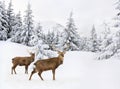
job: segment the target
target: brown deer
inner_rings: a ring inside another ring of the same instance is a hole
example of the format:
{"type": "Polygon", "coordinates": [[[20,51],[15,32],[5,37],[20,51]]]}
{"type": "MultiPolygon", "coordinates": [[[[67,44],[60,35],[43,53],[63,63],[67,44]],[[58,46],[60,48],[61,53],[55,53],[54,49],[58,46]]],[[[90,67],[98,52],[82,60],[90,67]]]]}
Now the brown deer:
{"type": "Polygon", "coordinates": [[[30,77],[29,78],[30,81],[33,74],[38,72],[38,74],[41,79],[42,81],[43,79],[41,75],[43,71],[52,70],[53,76],[53,80],[55,80],[55,73],[56,67],[57,69],[59,65],[63,64],[64,56],[64,55],[66,52],[65,51],[63,52],[58,51],[58,57],[50,58],[49,59],[39,60],[34,63],[35,67],[31,73],[30,77]]]}
{"type": "Polygon", "coordinates": [[[24,57],[16,57],[12,59],[12,61],[13,65],[11,70],[11,74],[13,74],[13,70],[16,75],[15,67],[16,68],[19,64],[19,66],[25,66],[25,73],[28,74],[28,66],[33,62],[35,57],[35,53],[33,53],[29,52],[29,54],[32,56],[24,57]]]}

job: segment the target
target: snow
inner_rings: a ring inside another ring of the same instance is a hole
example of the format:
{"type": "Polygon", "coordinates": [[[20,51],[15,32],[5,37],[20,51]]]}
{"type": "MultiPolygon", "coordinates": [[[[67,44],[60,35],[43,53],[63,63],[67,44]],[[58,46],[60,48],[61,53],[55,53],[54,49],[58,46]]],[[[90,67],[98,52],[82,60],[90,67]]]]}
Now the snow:
{"type": "Polygon", "coordinates": [[[12,67],[11,59],[16,56],[29,56],[26,49],[32,49],[25,46],[19,44],[8,42],[0,41],[0,50],[1,48],[0,55],[0,61],[1,59],[0,70],[1,74],[0,75],[0,89],[43,89],[86,89],[120,89],[120,60],[113,58],[112,58],[108,60],[96,60],[98,54],[89,52],[85,52],[77,51],[72,52],[70,51],[65,54],[64,62],[56,71],[56,79],[54,82],[52,79],[52,72],[50,71],[43,72],[42,77],[43,75],[44,81],[43,81],[39,78],[37,74],[34,74],[31,81],[28,80],[28,79],[33,68],[33,64],[31,64],[28,71],[29,71],[29,74],[24,74],[24,67],[17,67],[16,70],[17,74],[12,75],[11,72],[11,65],[12,67]]]}

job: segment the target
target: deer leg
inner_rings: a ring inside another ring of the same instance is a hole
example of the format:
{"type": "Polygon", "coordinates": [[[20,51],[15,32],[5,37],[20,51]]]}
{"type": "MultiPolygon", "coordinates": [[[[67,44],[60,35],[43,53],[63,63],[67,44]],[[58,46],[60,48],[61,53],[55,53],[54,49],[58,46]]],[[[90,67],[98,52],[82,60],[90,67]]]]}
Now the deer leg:
{"type": "Polygon", "coordinates": [[[14,73],[16,74],[16,69],[15,71],[16,66],[14,69],[14,73]]]}
{"type": "Polygon", "coordinates": [[[13,66],[11,69],[11,74],[13,74],[13,66]]]}
{"type": "Polygon", "coordinates": [[[31,73],[30,78],[29,76],[29,80],[31,80],[33,74],[37,72],[35,69],[34,67],[34,69],[31,73]]]}
{"type": "Polygon", "coordinates": [[[41,75],[42,72],[40,71],[38,74],[41,79],[42,81],[43,79],[41,75]]]}
{"type": "Polygon", "coordinates": [[[28,74],[28,66],[29,65],[25,66],[25,74],[28,74]]]}
{"type": "Polygon", "coordinates": [[[55,80],[55,70],[56,69],[52,70],[53,76],[53,80],[55,80]]]}
{"type": "Polygon", "coordinates": [[[16,69],[17,65],[13,65],[12,69],[11,74],[13,74],[13,70],[16,75],[15,67],[16,69]]]}

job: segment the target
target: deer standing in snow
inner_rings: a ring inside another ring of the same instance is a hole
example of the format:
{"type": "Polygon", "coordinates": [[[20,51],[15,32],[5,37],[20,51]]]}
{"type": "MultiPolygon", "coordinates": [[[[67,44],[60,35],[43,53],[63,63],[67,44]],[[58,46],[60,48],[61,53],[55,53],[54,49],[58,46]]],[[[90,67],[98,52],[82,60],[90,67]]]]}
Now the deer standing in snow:
{"type": "Polygon", "coordinates": [[[58,57],[55,57],[42,60],[39,60],[34,63],[35,67],[31,73],[31,74],[29,78],[30,81],[31,79],[33,74],[38,72],[38,74],[42,81],[43,79],[41,75],[43,71],[52,70],[53,76],[53,80],[55,80],[55,71],[57,67],[58,69],[58,65],[59,67],[62,63],[63,65],[64,55],[66,52],[66,51],[61,52],[57,50],[55,51],[58,51],[58,57]]]}
{"type": "Polygon", "coordinates": [[[25,66],[25,73],[28,74],[28,66],[33,62],[35,57],[35,53],[30,52],[28,53],[32,56],[22,57],[16,57],[12,59],[13,66],[12,66],[11,70],[11,74],[13,74],[13,70],[16,75],[16,70],[15,69],[18,65],[21,66],[25,66]]]}

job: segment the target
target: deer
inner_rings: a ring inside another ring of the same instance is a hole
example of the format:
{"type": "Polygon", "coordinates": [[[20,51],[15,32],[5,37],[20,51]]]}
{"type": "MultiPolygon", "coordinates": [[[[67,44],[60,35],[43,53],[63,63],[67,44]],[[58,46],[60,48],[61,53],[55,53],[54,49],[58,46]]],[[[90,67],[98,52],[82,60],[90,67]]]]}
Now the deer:
{"type": "Polygon", "coordinates": [[[41,75],[42,73],[42,72],[50,70],[52,70],[53,78],[54,81],[55,79],[55,71],[62,63],[63,65],[64,55],[66,52],[66,51],[61,52],[58,50],[54,50],[58,52],[58,57],[56,57],[45,59],[40,60],[42,59],[37,60],[34,64],[36,66],[34,67],[32,72],[31,73],[30,77],[29,78],[30,81],[31,79],[33,75],[33,74],[38,73],[38,76],[42,79],[40,80],[44,80],[41,75]]]}
{"type": "Polygon", "coordinates": [[[13,65],[11,69],[11,74],[13,74],[13,70],[16,75],[16,70],[15,70],[18,65],[21,66],[25,66],[25,74],[28,74],[28,66],[34,61],[35,57],[35,53],[30,52],[27,50],[29,52],[30,56],[22,57],[16,57],[12,58],[12,63],[13,65]]]}

